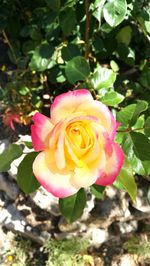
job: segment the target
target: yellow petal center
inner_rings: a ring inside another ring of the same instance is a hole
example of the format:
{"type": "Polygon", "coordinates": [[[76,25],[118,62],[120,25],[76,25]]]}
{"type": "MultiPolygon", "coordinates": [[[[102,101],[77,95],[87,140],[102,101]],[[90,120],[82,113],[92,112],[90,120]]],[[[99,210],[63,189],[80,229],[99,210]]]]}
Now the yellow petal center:
{"type": "Polygon", "coordinates": [[[87,129],[87,125],[83,123],[79,122],[75,122],[77,123],[73,123],[68,126],[67,131],[67,135],[71,143],[78,148],[83,149],[87,147],[88,145],[89,147],[90,141],[89,130],[87,129]]]}

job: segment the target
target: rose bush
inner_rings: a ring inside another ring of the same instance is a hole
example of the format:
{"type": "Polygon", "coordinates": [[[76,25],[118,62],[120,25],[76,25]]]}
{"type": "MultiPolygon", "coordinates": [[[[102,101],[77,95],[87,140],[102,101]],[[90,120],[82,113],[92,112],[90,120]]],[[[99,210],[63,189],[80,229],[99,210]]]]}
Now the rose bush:
{"type": "Polygon", "coordinates": [[[114,138],[118,124],[112,114],[106,106],[100,102],[94,99],[89,91],[85,89],[79,89],[81,90],[70,91],[57,96],[51,106],[51,117],[49,118],[38,112],[33,117],[34,124],[31,127],[33,148],[37,151],[40,152],[35,159],[33,165],[33,173],[41,185],[48,191],[57,197],[62,198],[75,194],[80,188],[91,186],[93,184],[104,186],[112,184],[115,180],[119,173],[124,161],[124,155],[122,150],[119,145],[114,142],[114,138]]]}

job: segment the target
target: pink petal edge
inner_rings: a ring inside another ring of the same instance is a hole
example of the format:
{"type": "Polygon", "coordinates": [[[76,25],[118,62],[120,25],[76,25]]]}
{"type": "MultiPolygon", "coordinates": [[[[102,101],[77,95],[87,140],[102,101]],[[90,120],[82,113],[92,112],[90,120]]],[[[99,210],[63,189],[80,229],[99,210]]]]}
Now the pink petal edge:
{"type": "Polygon", "coordinates": [[[82,97],[87,96],[91,98],[93,100],[91,93],[86,89],[78,89],[80,90],[70,91],[69,91],[65,93],[63,93],[57,96],[56,97],[53,102],[50,109],[52,113],[53,111],[57,106],[58,105],[59,105],[61,101],[65,101],[66,98],[70,98],[71,102],[72,101],[72,97],[74,96],[76,97],[80,97],[80,96],[82,97]]]}
{"type": "Polygon", "coordinates": [[[78,189],[75,189],[75,188],[72,190],[66,188],[56,187],[49,183],[42,180],[42,178],[38,177],[36,177],[39,183],[50,193],[54,196],[60,198],[64,198],[72,195],[78,192],[78,189]]]}
{"type": "Polygon", "coordinates": [[[78,190],[78,189],[71,185],[70,180],[72,173],[72,172],[66,170],[62,170],[58,169],[55,162],[54,155],[52,151],[46,150],[47,151],[40,152],[35,159],[33,163],[33,172],[35,176],[38,181],[45,189],[56,197],[62,198],[75,194],[78,190]]]}
{"type": "Polygon", "coordinates": [[[38,112],[32,117],[32,121],[35,123],[32,125],[31,126],[31,137],[33,145],[34,150],[36,151],[40,151],[44,149],[45,149],[46,145],[46,138],[50,131],[52,127],[51,123],[49,118],[42,114],[38,112]]]}
{"type": "Polygon", "coordinates": [[[118,144],[114,143],[114,147],[116,156],[116,161],[114,161],[114,165],[116,162],[116,168],[114,169],[110,169],[110,172],[109,173],[105,173],[105,171],[101,171],[100,175],[97,180],[96,183],[98,185],[104,186],[111,185],[115,180],[119,174],[124,162],[124,154],[121,148],[118,144]],[[111,171],[112,170],[114,171],[111,171]]]}

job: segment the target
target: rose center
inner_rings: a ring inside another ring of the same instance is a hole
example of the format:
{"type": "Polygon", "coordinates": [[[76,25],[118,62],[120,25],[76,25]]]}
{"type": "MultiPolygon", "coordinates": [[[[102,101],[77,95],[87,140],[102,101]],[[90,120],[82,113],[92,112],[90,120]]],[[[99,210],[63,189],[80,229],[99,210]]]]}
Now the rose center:
{"type": "Polygon", "coordinates": [[[70,140],[74,147],[75,146],[79,148],[82,149],[87,148],[90,143],[90,135],[87,128],[87,125],[77,122],[79,123],[74,123],[70,125],[69,126],[67,129],[67,134],[70,140]]]}

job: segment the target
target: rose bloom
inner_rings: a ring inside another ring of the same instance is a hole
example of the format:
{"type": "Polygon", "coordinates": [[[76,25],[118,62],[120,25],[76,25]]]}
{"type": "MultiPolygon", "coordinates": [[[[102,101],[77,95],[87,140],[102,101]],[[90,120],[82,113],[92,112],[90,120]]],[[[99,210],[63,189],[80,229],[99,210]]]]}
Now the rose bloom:
{"type": "Polygon", "coordinates": [[[94,99],[89,91],[85,89],[79,89],[81,90],[70,91],[57,96],[51,106],[51,117],[49,118],[37,112],[33,117],[34,124],[31,126],[33,147],[35,151],[40,152],[35,159],[33,165],[33,171],[35,176],[39,182],[45,189],[56,197],[63,198],[74,194],[81,188],[85,188],[94,184],[104,186],[112,184],[115,180],[119,173],[124,161],[124,155],[122,150],[118,144],[114,143],[114,138],[116,134],[116,130],[119,124],[115,120],[112,114],[106,106],[100,102],[94,99]]]}
{"type": "Polygon", "coordinates": [[[19,115],[15,112],[9,108],[8,109],[7,108],[2,116],[2,119],[3,123],[5,126],[9,126],[11,129],[15,131],[15,129],[14,122],[19,123],[21,124],[21,120],[19,115]]]}

